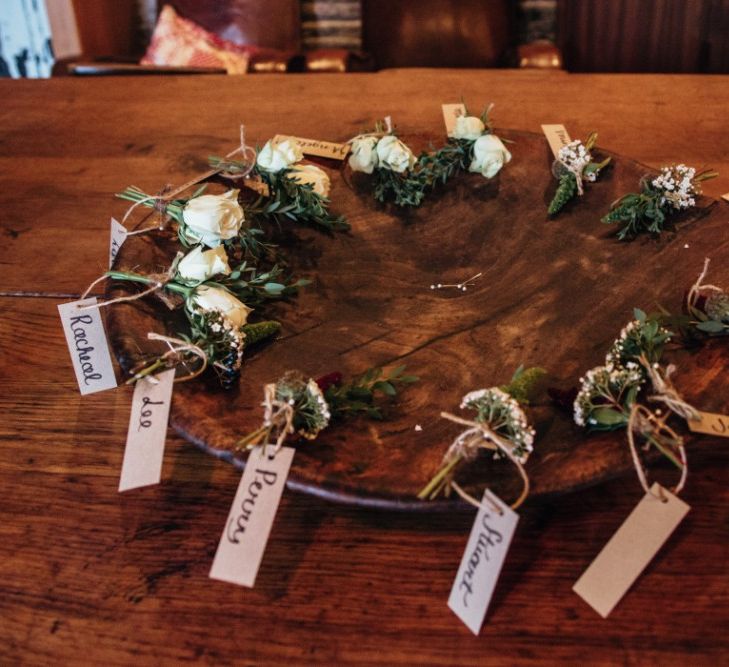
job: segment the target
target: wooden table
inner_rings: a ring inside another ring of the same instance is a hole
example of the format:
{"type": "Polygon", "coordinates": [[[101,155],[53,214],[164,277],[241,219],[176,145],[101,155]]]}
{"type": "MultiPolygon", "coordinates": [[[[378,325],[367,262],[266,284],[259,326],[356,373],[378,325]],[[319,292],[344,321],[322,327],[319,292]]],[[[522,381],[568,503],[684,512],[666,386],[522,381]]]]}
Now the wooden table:
{"type": "Polygon", "coordinates": [[[131,183],[155,192],[165,182],[180,183],[203,166],[206,156],[232,147],[240,121],[258,143],[278,132],[335,140],[345,139],[388,112],[403,129],[440,131],[440,103],[465,98],[472,106],[494,101],[497,126],[538,131],[540,123],[563,122],[576,137],[598,128],[602,145],[655,166],[674,161],[715,167],[722,175],[704,188],[713,197],[729,190],[729,77],[578,75],[561,73],[400,70],[376,74],[25,81],[0,81],[0,190],[2,234],[0,300],[2,443],[0,450],[0,658],[3,663],[248,663],[523,664],[540,663],[713,664],[727,659],[727,545],[729,518],[725,447],[705,448],[692,455],[688,487],[683,496],[693,509],[640,580],[607,621],[600,618],[571,591],[571,586],[643,493],[634,477],[526,508],[481,636],[474,638],[445,605],[470,526],[471,515],[417,516],[363,511],[288,492],[284,497],[255,589],[248,590],[208,579],[210,565],[239,474],[169,433],[162,485],[119,495],[117,487],[132,391],[128,387],[80,398],[56,312],[56,304],[77,294],[106,267],[109,216],[125,209],[111,194],[131,183]]]}

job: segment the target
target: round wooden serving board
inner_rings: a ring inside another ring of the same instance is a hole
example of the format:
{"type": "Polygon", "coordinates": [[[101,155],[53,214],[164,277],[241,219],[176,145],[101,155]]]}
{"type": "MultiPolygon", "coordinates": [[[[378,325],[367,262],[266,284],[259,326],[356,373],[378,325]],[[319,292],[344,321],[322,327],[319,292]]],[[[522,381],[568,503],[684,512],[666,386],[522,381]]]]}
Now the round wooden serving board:
{"type": "MultiPolygon", "coordinates": [[[[279,339],[247,355],[239,388],[225,393],[212,378],[176,385],[170,419],[174,429],[199,447],[242,468],[245,460],[230,453],[236,439],[260,424],[262,387],[292,368],[314,378],[336,370],[349,376],[375,365],[407,364],[407,372],[420,376],[420,382],[404,389],[381,423],[357,418],[328,427],[315,442],[298,443],[288,486],[333,500],[389,509],[438,510],[460,507],[459,500],[417,501],[416,494],[435,471],[459,427],[438,417],[441,410],[456,411],[466,391],[506,383],[518,365],[546,367],[554,387],[570,389],[585,370],[602,363],[609,345],[638,306],[650,312],[657,304],[678,311],[685,289],[695,281],[706,257],[712,257],[710,283],[729,284],[729,215],[719,202],[702,197],[694,211],[675,217],[676,229],[655,240],[643,236],[630,244],[614,239],[614,227],[599,222],[613,200],[635,189],[648,168],[622,156],[553,220],[545,212],[557,184],[550,172],[552,156],[542,135],[504,130],[499,135],[512,141],[513,160],[492,181],[469,173],[431,195],[419,210],[405,211],[375,203],[365,176],[330,168],[332,210],[347,215],[352,232],[328,236],[297,226],[285,231],[280,240],[290,258],[293,273],[314,281],[289,302],[267,306],[265,317],[279,319],[284,327],[279,339]],[[484,276],[466,291],[429,289],[432,283],[458,283],[480,271],[484,276]]],[[[589,436],[572,423],[571,416],[546,400],[528,410],[538,436],[527,467],[534,497],[573,490],[627,472],[631,466],[624,432],[589,436]]],[[[672,350],[666,357],[678,366],[674,382],[688,400],[708,412],[725,408],[729,387],[727,339],[715,339],[698,351],[672,350]]],[[[153,298],[108,308],[107,323],[113,347],[125,370],[143,353],[162,349],[145,338],[148,330],[173,334],[183,329],[182,319],[153,298]]],[[[153,234],[131,237],[122,248],[115,267],[153,272],[166,269],[177,248],[171,236],[153,234]]],[[[510,464],[485,457],[460,477],[476,496],[486,484],[508,502],[518,493],[520,479],[510,464]]],[[[106,296],[122,295],[137,287],[114,282],[106,296]]],[[[422,137],[404,137],[416,151],[427,146],[422,137]]],[[[697,439],[688,435],[689,457],[697,439]]]]}

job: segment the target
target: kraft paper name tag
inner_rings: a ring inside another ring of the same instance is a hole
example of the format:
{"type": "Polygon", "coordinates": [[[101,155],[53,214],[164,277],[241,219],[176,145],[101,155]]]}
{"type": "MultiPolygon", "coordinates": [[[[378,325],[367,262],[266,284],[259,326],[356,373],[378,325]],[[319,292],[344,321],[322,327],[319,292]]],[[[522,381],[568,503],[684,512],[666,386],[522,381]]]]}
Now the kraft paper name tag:
{"type": "Polygon", "coordinates": [[[575,584],[572,589],[599,614],[606,618],[640,575],[688,512],[691,507],[656,483],[651,489],[656,495],[661,489],[667,503],[648,492],[575,584]]]}
{"type": "Polygon", "coordinates": [[[341,160],[345,159],[350,149],[350,145],[297,137],[284,135],[276,135],[273,140],[274,145],[288,139],[294,140],[304,154],[333,159],[341,160]]]}
{"type": "Polygon", "coordinates": [[[478,512],[455,580],[449,597],[448,606],[475,635],[479,633],[494,591],[519,518],[515,512],[487,489],[484,493],[481,507],[478,512]],[[502,515],[490,508],[489,500],[502,510],[502,515]]]}
{"type": "Polygon", "coordinates": [[[700,420],[687,420],[687,424],[690,430],[694,432],[729,438],[729,416],[713,413],[699,412],[700,420]]]}
{"type": "Polygon", "coordinates": [[[729,192],[722,195],[721,196],[725,201],[729,202],[729,192]]]}
{"type": "Polygon", "coordinates": [[[109,267],[111,267],[117,254],[127,237],[127,231],[125,227],[115,219],[111,218],[110,240],[109,253],[109,267]]]}
{"type": "Polygon", "coordinates": [[[541,126],[547,140],[555,158],[556,158],[560,149],[571,141],[570,137],[565,127],[560,124],[542,124],[541,126]]]}
{"type": "Polygon", "coordinates": [[[442,111],[447,134],[448,136],[452,136],[454,131],[457,118],[466,115],[466,109],[464,104],[461,103],[457,104],[442,104],[442,111]]]}
{"type": "Polygon", "coordinates": [[[133,397],[127,438],[119,486],[119,492],[160,483],[175,369],[170,369],[150,378],[143,378],[136,382],[133,397]]]}
{"type": "Polygon", "coordinates": [[[114,388],[117,384],[99,308],[79,309],[83,306],[96,305],[97,301],[96,297],[92,297],[68,303],[59,304],[58,308],[80,392],[83,395],[114,388]]]}
{"type": "MultiPolygon", "coordinates": [[[[293,458],[295,449],[283,446],[273,459],[263,453],[263,448],[259,447],[251,451],[224,528],[209,576],[215,579],[253,588],[293,458]]],[[[273,448],[269,446],[268,451],[272,452],[273,448]]]]}

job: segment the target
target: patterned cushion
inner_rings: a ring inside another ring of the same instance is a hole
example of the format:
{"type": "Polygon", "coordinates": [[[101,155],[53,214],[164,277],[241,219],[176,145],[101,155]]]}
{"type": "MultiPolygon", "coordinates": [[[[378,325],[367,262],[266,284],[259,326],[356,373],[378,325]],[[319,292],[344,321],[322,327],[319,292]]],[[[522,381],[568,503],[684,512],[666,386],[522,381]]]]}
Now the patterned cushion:
{"type": "Polygon", "coordinates": [[[171,6],[165,5],[161,11],[148,48],[140,63],[149,65],[207,67],[217,67],[224,68],[228,74],[242,74],[247,72],[250,56],[259,50],[255,47],[240,46],[216,36],[195,23],[178,15],[171,6]]]}

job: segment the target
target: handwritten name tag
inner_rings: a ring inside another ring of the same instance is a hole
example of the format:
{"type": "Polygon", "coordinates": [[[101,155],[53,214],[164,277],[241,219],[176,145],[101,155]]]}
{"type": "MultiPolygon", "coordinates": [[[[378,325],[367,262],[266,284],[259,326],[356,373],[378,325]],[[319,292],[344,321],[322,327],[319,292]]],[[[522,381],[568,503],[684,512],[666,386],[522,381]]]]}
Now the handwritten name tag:
{"type": "Polygon", "coordinates": [[[449,597],[448,606],[475,635],[479,633],[494,591],[519,518],[513,510],[487,489],[484,493],[481,507],[478,512],[456,577],[449,597]],[[489,500],[503,511],[502,515],[490,508],[489,500]]]}
{"type": "Polygon", "coordinates": [[[117,384],[99,308],[79,309],[84,306],[96,305],[98,299],[94,297],[58,305],[59,312],[80,392],[84,395],[116,387],[117,384]]]}
{"type": "MultiPolygon", "coordinates": [[[[271,460],[260,447],[251,451],[224,528],[210,573],[211,578],[253,588],[295,451],[292,447],[283,447],[271,460]]],[[[273,448],[269,447],[267,451],[272,452],[273,448]]]]}
{"type": "Polygon", "coordinates": [[[572,589],[599,614],[606,618],[640,575],[690,509],[688,505],[656,483],[652,488],[652,493],[647,493],[575,584],[572,589]],[[659,488],[667,502],[653,495],[659,493],[659,488]]]}
{"type": "Polygon", "coordinates": [[[144,378],[136,382],[133,396],[129,426],[119,486],[119,492],[160,483],[175,369],[170,369],[150,378],[144,378]]]}
{"type": "Polygon", "coordinates": [[[555,158],[556,158],[560,149],[571,141],[570,137],[565,127],[560,124],[542,124],[541,126],[547,140],[555,158]]]}
{"type": "Polygon", "coordinates": [[[109,267],[112,267],[115,258],[122,245],[126,239],[127,235],[127,231],[125,227],[115,219],[111,218],[110,238],[109,255],[109,267]]]}
{"type": "Polygon", "coordinates": [[[726,193],[720,196],[726,201],[729,202],[729,192],[726,193]]]}
{"type": "Polygon", "coordinates": [[[447,134],[449,137],[453,135],[457,118],[466,115],[466,109],[464,104],[460,103],[458,104],[442,104],[442,111],[447,134]]]}
{"type": "Polygon", "coordinates": [[[694,432],[729,438],[729,416],[713,413],[703,412],[699,412],[700,420],[687,420],[688,428],[694,432]]]}
{"type": "Polygon", "coordinates": [[[274,145],[288,139],[294,140],[304,154],[340,160],[345,159],[350,149],[350,145],[303,138],[285,135],[276,135],[273,140],[274,145]]]}

